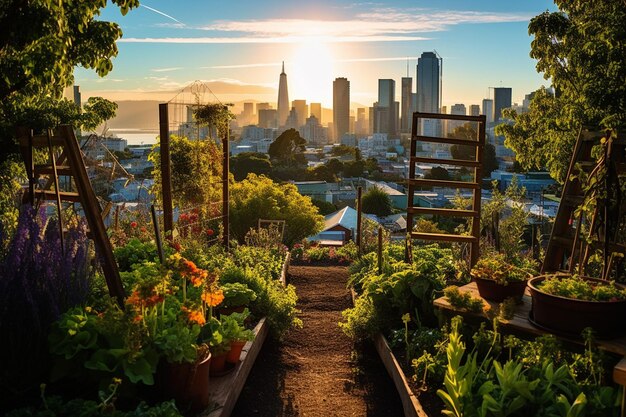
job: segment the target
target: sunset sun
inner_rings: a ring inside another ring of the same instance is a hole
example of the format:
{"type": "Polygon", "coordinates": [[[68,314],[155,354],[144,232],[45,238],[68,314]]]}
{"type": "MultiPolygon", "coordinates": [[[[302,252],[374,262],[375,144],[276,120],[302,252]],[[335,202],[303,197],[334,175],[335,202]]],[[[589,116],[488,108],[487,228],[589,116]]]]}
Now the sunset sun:
{"type": "Polygon", "coordinates": [[[332,106],[333,58],[330,45],[317,38],[311,38],[299,44],[293,55],[291,68],[287,68],[287,72],[289,77],[290,99],[307,99],[308,102],[321,102],[326,106],[332,106]]]}

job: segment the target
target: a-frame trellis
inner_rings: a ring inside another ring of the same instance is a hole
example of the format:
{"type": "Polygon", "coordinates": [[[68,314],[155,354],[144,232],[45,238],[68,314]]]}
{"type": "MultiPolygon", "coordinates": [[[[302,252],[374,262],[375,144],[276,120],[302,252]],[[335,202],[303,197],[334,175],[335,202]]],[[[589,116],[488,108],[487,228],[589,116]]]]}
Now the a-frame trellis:
{"type": "MultiPolygon", "coordinates": [[[[480,221],[481,203],[481,186],[483,155],[485,140],[486,119],[484,115],[476,116],[424,113],[416,112],[413,117],[409,169],[407,204],[407,239],[414,239],[434,241],[466,243],[470,244],[470,267],[478,261],[479,253],[480,221]],[[439,187],[457,189],[469,189],[473,192],[471,208],[462,210],[458,209],[435,208],[415,206],[415,189],[421,187],[439,187]],[[444,234],[419,232],[413,232],[415,215],[434,215],[456,217],[467,217],[472,219],[471,235],[444,234]],[[456,181],[416,178],[416,167],[418,163],[437,165],[446,165],[473,168],[473,181],[456,181]],[[416,156],[418,143],[430,143],[448,145],[470,146],[475,148],[475,156],[474,160],[444,159],[431,157],[416,156]],[[445,120],[456,122],[463,122],[477,124],[476,135],[474,139],[467,139],[418,135],[418,130],[424,122],[430,123],[434,130],[440,130],[445,120]]],[[[411,251],[407,249],[406,257],[408,262],[411,251]]]]}

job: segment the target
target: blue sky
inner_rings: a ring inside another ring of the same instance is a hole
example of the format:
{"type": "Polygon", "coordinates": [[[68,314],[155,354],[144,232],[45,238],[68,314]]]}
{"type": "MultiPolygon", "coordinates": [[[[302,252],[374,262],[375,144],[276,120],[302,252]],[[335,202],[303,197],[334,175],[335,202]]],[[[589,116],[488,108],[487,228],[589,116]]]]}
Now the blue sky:
{"type": "Polygon", "coordinates": [[[436,50],[443,58],[443,104],[477,104],[490,93],[487,87],[500,86],[513,87],[513,101],[520,102],[524,95],[547,83],[534,67],[535,63],[529,56],[531,38],[527,32],[528,19],[544,11],[556,9],[551,1],[533,0],[516,2],[502,1],[396,1],[374,2],[332,1],[286,1],[148,0],[124,17],[113,6],[103,10],[102,19],[119,22],[125,37],[118,43],[119,55],[114,61],[114,69],[105,79],[99,79],[92,70],[76,69],[75,78],[85,96],[100,95],[113,99],[168,99],[177,90],[195,80],[209,81],[220,99],[231,101],[247,99],[275,102],[280,64],[284,59],[288,76],[290,100],[305,99],[309,102],[321,101],[327,107],[332,106],[332,79],[345,76],[351,81],[351,101],[369,106],[376,99],[377,79],[395,78],[399,96],[400,78],[406,75],[408,57],[410,76],[415,77],[416,59],[422,52],[436,50]]]}

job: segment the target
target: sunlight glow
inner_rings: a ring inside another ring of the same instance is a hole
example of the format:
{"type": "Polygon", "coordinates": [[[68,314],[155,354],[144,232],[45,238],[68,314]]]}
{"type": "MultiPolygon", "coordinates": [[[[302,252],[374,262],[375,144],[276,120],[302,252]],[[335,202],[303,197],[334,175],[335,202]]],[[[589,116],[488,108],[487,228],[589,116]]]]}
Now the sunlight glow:
{"type": "Polygon", "coordinates": [[[334,78],[333,57],[331,51],[330,44],[323,42],[321,38],[316,37],[312,37],[300,43],[299,43],[291,60],[291,68],[287,70],[289,87],[289,94],[290,100],[299,99],[306,99],[308,105],[312,102],[322,102],[325,108],[332,106],[332,82],[334,78]]]}

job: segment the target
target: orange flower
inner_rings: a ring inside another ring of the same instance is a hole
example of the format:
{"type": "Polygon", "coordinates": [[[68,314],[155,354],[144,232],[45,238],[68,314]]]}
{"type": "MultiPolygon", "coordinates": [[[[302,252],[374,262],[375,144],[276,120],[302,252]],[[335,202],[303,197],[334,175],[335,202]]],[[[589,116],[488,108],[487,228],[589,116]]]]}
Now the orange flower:
{"type": "Polygon", "coordinates": [[[201,286],[208,275],[208,271],[200,269],[196,269],[194,273],[189,276],[190,280],[193,285],[193,286],[197,287],[201,286]]]}
{"type": "Polygon", "coordinates": [[[203,292],[202,296],[202,300],[210,307],[214,307],[220,304],[224,299],[224,295],[222,290],[220,289],[214,290],[216,291],[203,292]]]}
{"type": "Polygon", "coordinates": [[[200,311],[192,310],[187,308],[183,306],[182,309],[187,315],[187,318],[190,323],[194,323],[199,325],[201,326],[205,324],[206,320],[203,313],[200,311]]]}
{"type": "Polygon", "coordinates": [[[143,316],[141,315],[136,315],[133,320],[134,323],[138,323],[142,321],[143,320],[143,316]]]}

